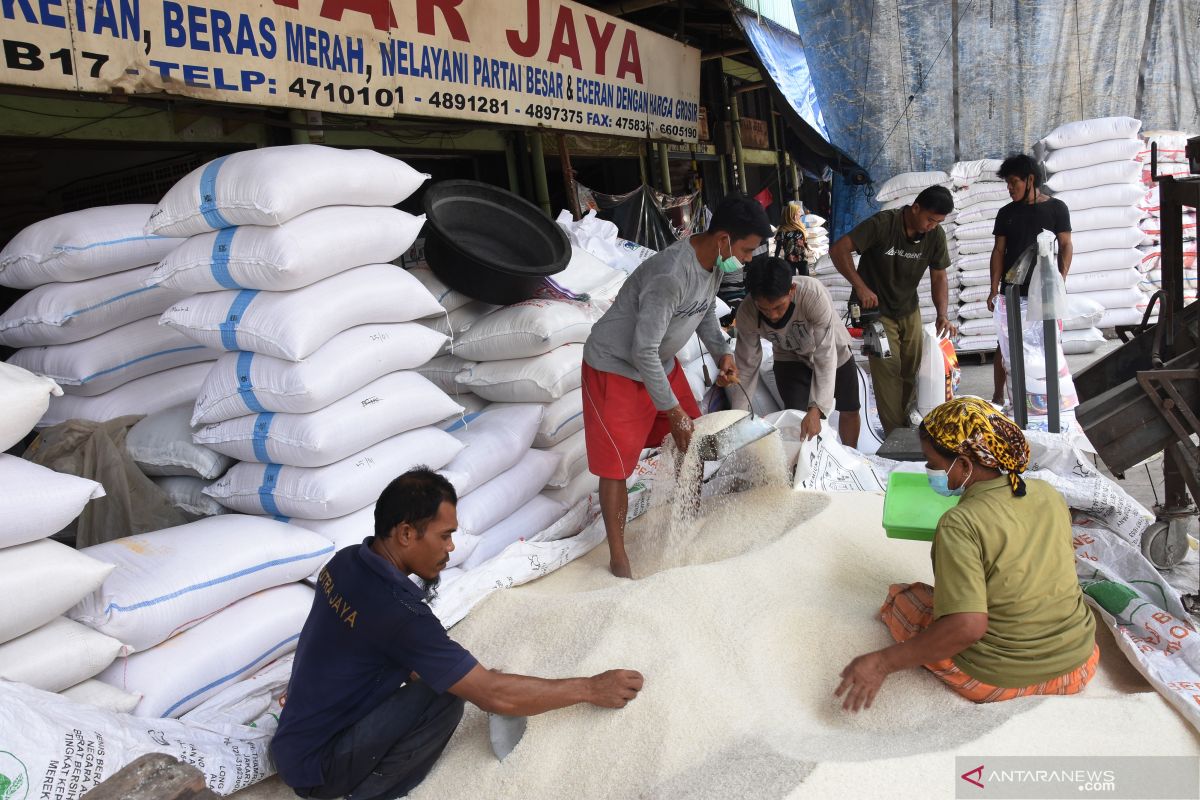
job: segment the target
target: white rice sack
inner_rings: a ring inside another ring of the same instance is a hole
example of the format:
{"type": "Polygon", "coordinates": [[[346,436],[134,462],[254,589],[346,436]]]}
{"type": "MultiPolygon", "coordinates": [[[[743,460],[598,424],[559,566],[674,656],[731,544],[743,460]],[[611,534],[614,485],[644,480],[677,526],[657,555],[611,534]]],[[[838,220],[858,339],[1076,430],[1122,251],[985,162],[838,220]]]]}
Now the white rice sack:
{"type": "Polygon", "coordinates": [[[153,265],[75,283],[53,283],[40,286],[20,297],[0,318],[0,343],[13,348],[66,344],[94,337],[129,323],[161,314],[166,308],[191,293],[159,287],[148,287],[141,284],[153,272],[153,265]]]}
{"type": "Polygon", "coordinates": [[[501,307],[497,305],[485,303],[481,301],[472,300],[451,311],[444,313],[440,310],[435,314],[419,320],[419,323],[438,333],[445,335],[451,340],[444,349],[445,352],[454,352],[454,342],[468,331],[477,322],[501,307]]]}
{"type": "Polygon", "coordinates": [[[395,206],[416,191],[428,177],[397,159],[368,150],[343,150],[319,145],[307,144],[261,148],[220,157],[197,169],[175,184],[149,215],[146,233],[173,236],[190,236],[240,225],[279,225],[315,208],[337,205],[370,206],[395,206]]]}
{"type": "Polygon", "coordinates": [[[960,244],[965,240],[980,239],[993,239],[993,232],[994,220],[980,220],[978,221],[959,225],[956,231],[956,238],[960,244]]]}
{"type": "Polygon", "coordinates": [[[957,212],[955,222],[959,227],[975,222],[984,221],[993,222],[999,210],[1011,201],[1006,194],[1005,199],[993,199],[979,202],[964,210],[957,212]]]}
{"type": "Polygon", "coordinates": [[[580,246],[572,245],[571,257],[566,267],[561,271],[550,276],[546,280],[550,285],[566,291],[575,296],[587,295],[603,289],[619,279],[623,279],[627,276],[623,271],[615,269],[580,246]]]}
{"type": "Polygon", "coordinates": [[[232,459],[192,440],[192,429],[189,422],[192,406],[189,402],[147,416],[132,427],[126,438],[126,451],[144,473],[149,476],[188,476],[211,480],[223,474],[233,463],[232,459]]]}
{"type": "Polygon", "coordinates": [[[566,393],[560,398],[546,405],[541,424],[533,442],[533,447],[544,448],[553,447],[578,431],[583,430],[583,410],[582,389],[576,389],[566,393]]]}
{"type": "Polygon", "coordinates": [[[598,491],[599,483],[599,478],[589,471],[585,471],[572,480],[567,486],[561,489],[546,489],[543,493],[548,497],[558,501],[569,507],[573,507],[578,503],[598,491]]]}
{"type": "Polygon", "coordinates": [[[581,430],[546,451],[558,455],[561,459],[558,467],[547,483],[551,488],[564,488],[576,477],[587,470],[587,454],[585,432],[581,430]]]}
{"type": "Polygon", "coordinates": [[[1117,270],[1095,271],[1091,272],[1069,273],[1066,280],[1066,292],[1074,294],[1084,294],[1090,292],[1114,289],[1122,289],[1136,286],[1142,278],[1136,269],[1128,268],[1117,270]]]}
{"type": "Polygon", "coordinates": [[[290,524],[304,528],[318,534],[333,543],[333,550],[314,571],[313,575],[318,575],[320,570],[334,553],[351,545],[362,543],[366,537],[374,535],[374,518],[375,502],[344,516],[323,520],[292,518],[290,524]]]}
{"type": "Polygon", "coordinates": [[[113,390],[131,381],[165,370],[215,359],[217,353],[174,330],[160,326],[156,317],[150,317],[120,327],[90,339],[74,343],[21,349],[9,359],[9,363],[50,378],[59,384],[67,394],[91,397],[113,390]]]}
{"type": "Polygon", "coordinates": [[[539,494],[533,498],[510,516],[480,534],[478,542],[468,557],[463,560],[462,567],[466,570],[474,569],[497,555],[513,542],[527,540],[550,527],[567,513],[568,507],[562,503],[539,494]]]}
{"type": "Polygon", "coordinates": [[[1143,146],[1140,140],[1135,138],[1111,139],[1090,144],[1063,148],[1051,151],[1045,160],[1046,169],[1052,174],[1112,162],[1128,161],[1136,158],[1143,146]]]}
{"type": "Polygon", "coordinates": [[[200,478],[187,476],[172,476],[168,477],[157,477],[152,480],[167,496],[172,505],[190,515],[197,517],[208,517],[230,513],[226,508],[204,494],[204,489],[209,485],[209,481],[200,478]]]}
{"type": "Polygon", "coordinates": [[[1062,321],[1064,330],[1076,330],[1090,328],[1096,326],[1104,312],[1104,307],[1092,299],[1078,295],[1067,295],[1067,311],[1062,321]]]}
{"type": "MultiPolygon", "coordinates": [[[[1141,315],[1145,308],[1147,300],[1145,293],[1135,287],[1093,291],[1085,293],[1087,297],[1103,306],[1106,310],[1115,309],[1136,309],[1139,322],[1141,315]]],[[[1107,327],[1103,317],[1098,327],[1107,327]]]]}
{"type": "Polygon", "coordinates": [[[142,696],[123,691],[100,681],[89,678],[75,685],[60,691],[60,695],[76,703],[87,705],[119,714],[127,714],[131,712],[140,700],[142,696]]]}
{"type": "Polygon", "coordinates": [[[536,404],[502,404],[481,412],[473,419],[450,433],[465,447],[439,471],[452,483],[461,498],[517,464],[532,445],[543,416],[543,406],[536,404]]]}
{"type": "Polygon", "coordinates": [[[391,265],[380,264],[358,267],[297,290],[282,292],[267,292],[252,290],[212,292],[193,296],[174,305],[162,315],[162,323],[177,329],[198,342],[217,350],[250,351],[293,361],[305,359],[340,332],[359,325],[407,322],[438,311],[436,300],[407,271],[391,265]]]}
{"type": "Polygon", "coordinates": [[[566,393],[581,386],[582,344],[568,344],[547,353],[530,358],[485,362],[479,363],[459,374],[456,379],[457,383],[485,399],[501,402],[539,402],[548,403],[558,399],[566,393]]]}
{"type": "MultiPolygon", "coordinates": [[[[440,389],[450,395],[457,395],[466,391],[455,380],[456,376],[464,370],[475,366],[476,362],[467,360],[456,355],[443,355],[431,359],[422,365],[416,367],[416,371],[424,376],[440,389]]],[[[437,335],[430,329],[431,335],[437,335]]]]}
{"type": "Polygon", "coordinates": [[[523,506],[542,491],[558,465],[560,457],[547,451],[532,449],[526,451],[515,465],[460,499],[457,508],[459,531],[478,535],[497,524],[523,506]]]}
{"type": "Polygon", "coordinates": [[[92,397],[70,395],[52,398],[46,413],[37,424],[39,428],[49,427],[71,419],[81,419],[101,422],[127,415],[147,415],[194,400],[213,363],[209,361],[170,369],[130,381],[108,392],[92,397]]]}
{"type": "Polygon", "coordinates": [[[138,534],[85,548],[79,552],[116,566],[98,590],[89,593],[68,612],[71,618],[117,639],[135,651],[145,650],[188,628],[231,603],[264,589],[303,579],[332,551],[332,545],[319,535],[285,523],[241,515],[224,515],[154,532],[138,534]]]}
{"type": "Polygon", "coordinates": [[[140,717],[178,717],[234,683],[250,676],[267,664],[293,651],[313,602],[313,590],[300,582],[261,591],[219,611],[166,644],[119,659],[98,675],[98,679],[127,692],[142,694],[142,699],[132,713],[140,717]]]}
{"type": "Polygon", "coordinates": [[[1072,212],[1100,207],[1136,205],[1146,194],[1145,186],[1140,183],[1117,183],[1056,193],[1055,197],[1065,203],[1072,212]]]}
{"type": "Polygon", "coordinates": [[[463,410],[461,414],[452,415],[436,424],[439,428],[448,432],[456,431],[493,405],[497,405],[476,396],[472,393],[461,391],[457,394],[451,395],[456,403],[462,406],[463,410]]]}
{"type": "Polygon", "coordinates": [[[806,213],[801,216],[801,223],[807,227],[813,228],[827,225],[828,220],[825,218],[813,213],[806,213]]]}
{"type": "Polygon", "coordinates": [[[192,421],[193,425],[223,421],[248,414],[267,412],[308,413],[322,408],[387,373],[415,368],[427,363],[446,341],[445,337],[414,322],[359,325],[337,334],[305,359],[295,362],[245,351],[222,354],[208,375],[196,401],[192,421]]]}
{"type": "Polygon", "coordinates": [[[959,309],[959,318],[966,320],[973,319],[992,318],[993,312],[988,309],[984,300],[978,300],[974,301],[964,300],[959,309]]]}
{"type": "Polygon", "coordinates": [[[1072,169],[1056,173],[1049,178],[1044,186],[1056,194],[1067,191],[1084,189],[1111,184],[1131,183],[1139,181],[1141,176],[1141,166],[1137,161],[1128,160],[1110,162],[1072,169]]]}
{"type": "Polygon", "coordinates": [[[893,210],[912,205],[916,197],[916,193],[911,194],[905,194],[884,202],[881,206],[881,210],[893,210]]]}
{"type": "Polygon", "coordinates": [[[291,467],[274,464],[239,463],[204,491],[226,507],[249,514],[266,514],[278,517],[299,517],[307,519],[331,519],[349,514],[375,502],[382,491],[394,478],[416,466],[423,465],[435,470],[445,466],[464,446],[445,431],[430,427],[399,434],[338,462],[318,468],[291,467]]]}
{"type": "Polygon", "coordinates": [[[330,206],[311,210],[277,226],[246,225],[193,236],[166,256],[146,282],[194,293],[235,289],[253,289],[279,291],[298,289],[360,265],[392,262],[410,247],[424,223],[424,218],[388,207],[330,206]]]}
{"type": "Polygon", "coordinates": [[[875,199],[880,202],[886,202],[905,195],[915,195],[929,186],[948,183],[950,179],[949,175],[942,171],[929,171],[927,172],[909,172],[896,175],[884,182],[876,192],[875,199]]]}
{"type": "Polygon", "coordinates": [[[62,214],[30,225],[17,234],[0,252],[0,285],[29,290],[46,283],[81,281],[156,263],[181,241],[143,231],[153,207],[143,204],[97,207],[62,214]]]}
{"type": "Polygon", "coordinates": [[[1102,329],[1109,329],[1121,326],[1133,326],[1141,324],[1144,314],[1144,308],[1124,306],[1126,307],[1107,307],[1095,327],[1102,329]]]}
{"type": "Polygon", "coordinates": [[[994,352],[998,346],[998,338],[993,334],[988,335],[962,336],[955,342],[955,351],[961,353],[974,352],[994,352]]]}
{"type": "Polygon", "coordinates": [[[1084,252],[1073,255],[1069,276],[1085,272],[1094,272],[1135,268],[1142,262],[1143,255],[1139,250],[1132,248],[1110,249],[1084,252]]]}
{"type": "Polygon", "coordinates": [[[1135,139],[1141,127],[1141,121],[1128,117],[1104,117],[1067,123],[1059,126],[1040,141],[1050,149],[1057,149],[1080,146],[1113,139],[1135,139]]]}
{"type": "Polygon", "coordinates": [[[0,361],[0,406],[4,413],[0,415],[0,451],[6,451],[22,440],[34,427],[46,412],[52,396],[63,396],[63,390],[52,380],[0,361]]]}
{"type": "Polygon", "coordinates": [[[472,554],[481,540],[480,536],[457,531],[453,535],[454,550],[450,554],[446,569],[442,572],[443,578],[446,570],[452,570],[461,571],[461,567],[472,554]]]}
{"type": "Polygon", "coordinates": [[[0,573],[6,577],[0,585],[0,605],[5,611],[0,617],[0,642],[6,642],[41,626],[61,615],[100,586],[114,568],[113,564],[103,562],[70,547],[48,539],[43,539],[0,549],[0,573]]]}
{"type": "Polygon", "coordinates": [[[385,375],[320,410],[301,414],[267,412],[204,425],[192,435],[195,442],[240,461],[280,464],[299,467],[320,467],[339,461],[395,435],[429,425],[462,412],[462,407],[421,375],[412,370],[385,375]]]}
{"type": "Polygon", "coordinates": [[[1140,229],[1135,226],[1081,231],[1072,233],[1072,246],[1075,254],[1109,249],[1123,249],[1136,247],[1143,243],[1145,235],[1140,229]]]}
{"type": "Polygon", "coordinates": [[[19,682],[48,692],[57,692],[91,678],[110,665],[123,649],[121,642],[64,617],[57,617],[41,627],[0,645],[0,679],[19,682]]]}
{"type": "Polygon", "coordinates": [[[1081,354],[1093,352],[1104,344],[1105,338],[1101,331],[1093,326],[1085,329],[1071,330],[1065,330],[1061,335],[1060,340],[1063,351],[1066,355],[1081,354]]]}
{"type": "Polygon", "coordinates": [[[954,207],[960,215],[966,210],[987,203],[991,203],[996,201],[1011,202],[1006,183],[982,182],[973,185],[955,194],[954,199],[954,207]]]}
{"type": "Polygon", "coordinates": [[[1112,228],[1121,229],[1138,225],[1143,217],[1143,212],[1134,206],[1104,206],[1081,210],[1072,212],[1070,220],[1073,233],[1073,240],[1079,234],[1090,231],[1112,228]]]}
{"type": "Polygon", "coordinates": [[[966,240],[960,240],[958,243],[958,253],[961,255],[970,255],[990,252],[994,246],[994,237],[990,237],[966,240]]]}
{"type": "Polygon", "coordinates": [[[949,174],[952,183],[956,186],[967,186],[981,182],[991,182],[1000,181],[996,174],[1002,164],[1002,159],[982,159],[980,160],[957,162],[953,165],[949,174]]]}
{"type": "Polygon", "coordinates": [[[485,316],[454,341],[454,356],[475,361],[494,361],[538,356],[566,344],[585,342],[599,314],[591,305],[585,302],[563,300],[532,299],[501,308],[485,316]]]}
{"type": "Polygon", "coordinates": [[[996,335],[997,331],[995,322],[993,318],[977,318],[963,321],[959,326],[959,336],[967,336],[996,335]]]}
{"type": "Polygon", "coordinates": [[[52,536],[81,514],[88,501],[105,496],[104,488],[98,482],[68,474],[58,472],[15,456],[0,454],[0,512],[0,549],[52,536]]]}
{"type": "MultiPolygon", "coordinates": [[[[471,297],[450,288],[437,277],[428,266],[417,266],[409,269],[410,274],[417,278],[434,297],[445,312],[452,312],[473,301],[471,297]]],[[[440,312],[435,316],[441,316],[440,312]]]]}

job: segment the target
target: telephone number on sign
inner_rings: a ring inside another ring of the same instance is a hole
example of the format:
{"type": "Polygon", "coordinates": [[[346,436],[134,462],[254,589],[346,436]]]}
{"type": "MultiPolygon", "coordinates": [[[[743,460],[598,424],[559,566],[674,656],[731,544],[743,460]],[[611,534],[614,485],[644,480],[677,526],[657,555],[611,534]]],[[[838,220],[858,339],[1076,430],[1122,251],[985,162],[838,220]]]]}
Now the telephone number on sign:
{"type": "Polygon", "coordinates": [[[694,139],[698,137],[698,132],[697,128],[673,124],[661,123],[658,126],[659,133],[663,135],[685,138],[690,138],[694,139]]]}
{"type": "Polygon", "coordinates": [[[465,95],[461,93],[441,92],[434,92],[428,97],[427,104],[436,108],[461,111],[468,110],[476,113],[504,115],[509,114],[509,101],[477,95],[465,95]]]}
{"type": "Polygon", "coordinates": [[[526,115],[538,120],[542,120],[576,124],[583,124],[585,120],[583,112],[575,109],[561,108],[552,106],[531,104],[525,110],[526,115]]]}
{"type": "Polygon", "coordinates": [[[315,100],[322,99],[331,102],[339,102],[345,105],[358,105],[388,107],[404,103],[404,91],[402,87],[390,88],[385,87],[373,89],[366,87],[358,88],[344,84],[322,83],[318,80],[298,78],[289,85],[289,91],[303,98],[315,100]]]}

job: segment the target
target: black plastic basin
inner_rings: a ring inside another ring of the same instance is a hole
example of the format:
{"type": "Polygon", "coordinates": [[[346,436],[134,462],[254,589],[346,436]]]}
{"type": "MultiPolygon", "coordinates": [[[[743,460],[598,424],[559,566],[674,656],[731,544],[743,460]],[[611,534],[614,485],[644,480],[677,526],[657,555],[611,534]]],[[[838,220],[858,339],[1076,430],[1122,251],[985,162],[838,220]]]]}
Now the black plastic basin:
{"type": "Polygon", "coordinates": [[[564,270],[571,256],[570,243],[562,229],[532,204],[504,189],[477,181],[449,180],[432,185],[425,194],[424,206],[427,217],[425,255],[430,268],[446,285],[472,298],[493,304],[508,305],[528,299],[533,296],[544,278],[564,270]]]}

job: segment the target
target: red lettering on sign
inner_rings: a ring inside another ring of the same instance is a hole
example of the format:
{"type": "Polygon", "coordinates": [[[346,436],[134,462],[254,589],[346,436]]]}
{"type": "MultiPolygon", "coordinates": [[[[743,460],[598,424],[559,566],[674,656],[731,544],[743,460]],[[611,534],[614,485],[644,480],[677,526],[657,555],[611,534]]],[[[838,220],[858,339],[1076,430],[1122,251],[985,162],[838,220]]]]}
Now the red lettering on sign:
{"type": "Polygon", "coordinates": [[[550,49],[546,59],[552,63],[557,63],[562,56],[567,56],[576,70],[582,69],[582,65],[575,31],[573,15],[570,8],[566,6],[561,6],[555,23],[550,49]]]}
{"type": "Polygon", "coordinates": [[[436,27],[434,17],[434,9],[440,10],[453,39],[463,42],[470,41],[461,13],[456,9],[464,0],[417,0],[416,6],[417,18],[417,28],[419,32],[428,35],[436,35],[436,27]]]}
{"type": "Polygon", "coordinates": [[[522,41],[518,32],[513,29],[506,30],[506,36],[510,47],[515,54],[524,58],[533,58],[540,48],[540,0],[527,0],[527,39],[522,41]]]}
{"type": "Polygon", "coordinates": [[[606,54],[615,30],[615,25],[610,22],[605,23],[603,30],[599,30],[597,21],[592,15],[584,15],[595,51],[595,72],[601,76],[606,75],[606,54]]]}
{"type": "Polygon", "coordinates": [[[274,4],[278,6],[294,9],[299,9],[299,0],[273,0],[274,4]]]}
{"type": "Polygon", "coordinates": [[[630,29],[626,31],[622,45],[616,77],[622,79],[631,75],[638,84],[643,83],[642,69],[635,30],[630,29]]]}
{"type": "Polygon", "coordinates": [[[323,0],[319,16],[335,21],[341,21],[344,11],[353,11],[365,14],[371,18],[374,26],[378,30],[387,32],[399,26],[389,0],[323,0]]]}

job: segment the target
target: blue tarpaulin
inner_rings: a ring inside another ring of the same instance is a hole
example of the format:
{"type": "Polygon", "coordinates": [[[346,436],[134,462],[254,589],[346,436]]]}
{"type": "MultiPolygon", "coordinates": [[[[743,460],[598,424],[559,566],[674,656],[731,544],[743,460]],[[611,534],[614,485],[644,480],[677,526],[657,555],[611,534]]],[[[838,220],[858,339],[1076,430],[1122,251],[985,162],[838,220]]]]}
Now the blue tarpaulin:
{"type": "MultiPolygon", "coordinates": [[[[829,142],[864,168],[877,183],[906,171],[948,170],[955,161],[1001,157],[1013,152],[1030,152],[1037,141],[1062,123],[1094,117],[1130,116],[1142,119],[1144,129],[1200,130],[1200,105],[1197,98],[1200,64],[1196,25],[1200,17],[1200,0],[949,0],[933,3],[922,0],[793,0],[805,63],[784,71],[795,78],[798,107],[814,108],[829,142]],[[810,79],[816,99],[810,106],[808,89],[798,87],[805,73],[810,79]]],[[[839,235],[876,210],[871,186],[853,186],[840,176],[835,177],[833,234],[839,235]]]]}

